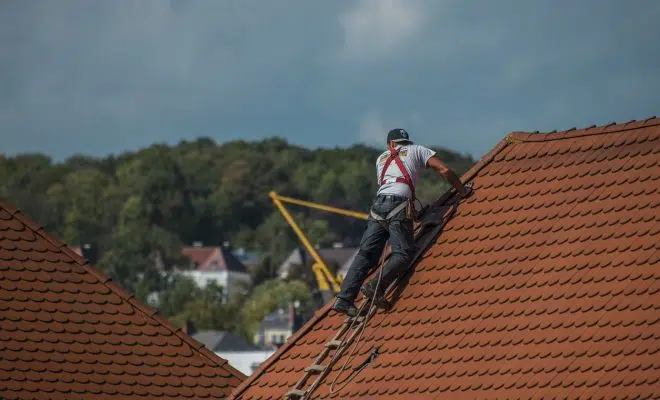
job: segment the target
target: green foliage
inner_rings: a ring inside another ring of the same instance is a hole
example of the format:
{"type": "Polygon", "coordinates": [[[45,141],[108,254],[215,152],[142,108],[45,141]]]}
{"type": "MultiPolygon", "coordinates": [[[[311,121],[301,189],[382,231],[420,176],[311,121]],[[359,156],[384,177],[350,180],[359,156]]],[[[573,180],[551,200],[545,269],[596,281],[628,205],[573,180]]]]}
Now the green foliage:
{"type": "Polygon", "coordinates": [[[285,281],[274,279],[266,281],[259,286],[255,287],[250,297],[246,300],[241,313],[241,319],[247,334],[251,337],[257,332],[260,323],[266,315],[280,308],[286,310],[291,303],[299,302],[299,311],[304,314],[309,313],[313,308],[312,296],[309,288],[306,283],[297,280],[285,281]]]}
{"type": "MultiPolygon", "coordinates": [[[[170,318],[173,323],[179,326],[183,326],[186,321],[191,321],[198,330],[216,330],[237,331],[236,323],[241,321],[236,318],[237,308],[232,304],[223,302],[224,294],[222,288],[216,285],[215,283],[208,285],[203,289],[198,288],[193,284],[193,289],[186,285],[186,287],[192,291],[183,299],[177,299],[184,302],[175,305],[181,308],[170,318]]],[[[182,289],[176,289],[179,295],[183,294],[182,289]]]]}
{"type": "Polygon", "coordinates": [[[158,304],[159,311],[166,316],[173,316],[181,313],[189,302],[193,301],[198,294],[199,290],[194,281],[194,280],[186,276],[177,274],[170,277],[170,278],[165,289],[160,297],[158,304]]]}
{"type": "MultiPolygon", "coordinates": [[[[309,149],[291,145],[279,137],[254,142],[238,141],[218,144],[206,137],[193,141],[183,141],[175,146],[155,145],[142,150],[99,159],[78,154],[58,164],[43,154],[24,154],[11,157],[0,155],[0,198],[16,205],[72,247],[87,243],[97,244],[100,257],[98,264],[114,281],[143,300],[156,291],[162,295],[161,312],[179,322],[190,317],[202,327],[223,327],[249,334],[262,316],[295,297],[308,305],[309,289],[301,282],[275,283],[277,267],[294,248],[300,246],[299,240],[271,202],[267,192],[274,190],[281,194],[358,211],[367,211],[376,190],[375,158],[384,150],[358,145],[347,148],[309,149]],[[214,293],[197,290],[186,281],[173,279],[171,267],[184,264],[180,251],[182,245],[200,241],[207,245],[219,245],[226,240],[261,254],[262,262],[251,271],[255,289],[248,301],[239,296],[228,303],[219,303],[214,293]],[[247,318],[245,325],[237,322],[247,318]]],[[[340,240],[356,243],[362,234],[364,221],[289,205],[290,210],[312,242],[324,245],[340,240]]],[[[417,194],[426,204],[441,195],[449,186],[429,171],[423,171],[417,194]]],[[[438,147],[438,156],[460,175],[474,163],[471,158],[438,147]]]]}

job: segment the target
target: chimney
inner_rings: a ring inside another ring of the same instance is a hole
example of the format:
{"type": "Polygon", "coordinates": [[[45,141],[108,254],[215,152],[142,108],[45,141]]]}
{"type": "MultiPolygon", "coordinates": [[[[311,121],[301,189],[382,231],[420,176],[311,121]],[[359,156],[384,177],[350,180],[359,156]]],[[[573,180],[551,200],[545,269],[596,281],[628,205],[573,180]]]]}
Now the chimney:
{"type": "Polygon", "coordinates": [[[89,264],[93,265],[97,264],[98,260],[98,250],[96,244],[85,243],[81,245],[80,250],[81,250],[80,254],[89,264]]]}
{"type": "Polygon", "coordinates": [[[198,332],[197,331],[195,327],[193,322],[191,320],[187,319],[183,328],[183,331],[187,334],[191,336],[198,332]]]}
{"type": "Polygon", "coordinates": [[[296,309],[294,305],[294,303],[289,303],[288,324],[292,335],[296,330],[296,309]]]}

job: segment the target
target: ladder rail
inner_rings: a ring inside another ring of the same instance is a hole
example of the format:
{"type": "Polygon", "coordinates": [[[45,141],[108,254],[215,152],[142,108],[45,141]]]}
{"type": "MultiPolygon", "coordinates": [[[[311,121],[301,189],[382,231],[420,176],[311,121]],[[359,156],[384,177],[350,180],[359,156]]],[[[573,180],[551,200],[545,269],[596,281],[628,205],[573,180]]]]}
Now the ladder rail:
{"type": "MultiPolygon", "coordinates": [[[[324,346],[324,350],[317,356],[313,364],[305,369],[305,373],[292,389],[284,395],[284,399],[290,399],[296,397],[302,400],[307,400],[320,385],[327,375],[331,372],[334,365],[339,358],[351,345],[357,335],[366,325],[378,307],[372,302],[366,315],[362,316],[363,307],[370,303],[366,298],[361,302],[357,317],[347,318],[340,329],[328,343],[324,346]],[[322,362],[334,347],[335,353],[330,362],[323,369],[315,368],[323,365],[322,362]],[[319,374],[306,390],[302,389],[314,372],[319,374]],[[347,340],[341,339],[353,326],[358,321],[356,328],[347,340]]],[[[415,265],[426,249],[442,230],[446,221],[456,212],[457,204],[454,204],[449,213],[444,213],[440,219],[440,223],[421,222],[415,236],[415,242],[421,241],[423,245],[418,247],[408,267],[415,265]]],[[[399,281],[407,274],[403,274],[386,288],[384,296],[393,295],[399,281]]],[[[380,263],[384,261],[384,253],[380,263]]],[[[428,213],[434,211],[424,210],[428,213]]]]}
{"type": "MultiPolygon", "coordinates": [[[[356,317],[347,317],[340,329],[329,342],[327,342],[324,349],[315,359],[311,366],[319,366],[328,356],[331,351],[334,347],[335,353],[330,361],[323,370],[319,371],[315,368],[307,367],[303,375],[289,392],[285,394],[284,399],[289,399],[296,397],[302,400],[310,399],[309,397],[321,383],[328,373],[332,371],[333,366],[345,350],[349,348],[355,338],[362,329],[363,325],[366,324],[375,311],[375,307],[372,307],[367,313],[367,315],[361,315],[360,311],[356,317]],[[306,390],[302,390],[313,373],[318,373],[317,377],[306,390]],[[355,324],[355,328],[347,339],[342,338],[355,324]]],[[[365,299],[358,310],[362,311],[364,306],[369,303],[365,299]]]]}
{"type": "Polygon", "coordinates": [[[349,348],[355,339],[356,336],[361,335],[364,329],[363,328],[368,322],[374,311],[376,307],[371,307],[364,319],[356,328],[346,342],[346,344],[340,347],[331,360],[331,361],[326,368],[312,384],[307,391],[306,396],[302,399],[304,400],[308,399],[311,394],[318,388],[327,375],[331,372],[334,365],[339,359],[344,352],[349,348]]]}

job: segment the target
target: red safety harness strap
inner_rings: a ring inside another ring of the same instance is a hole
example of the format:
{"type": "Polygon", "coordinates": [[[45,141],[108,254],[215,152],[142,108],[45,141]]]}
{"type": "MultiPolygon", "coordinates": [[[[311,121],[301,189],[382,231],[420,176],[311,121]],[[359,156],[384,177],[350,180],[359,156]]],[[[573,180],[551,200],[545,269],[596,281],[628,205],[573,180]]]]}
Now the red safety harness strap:
{"type": "Polygon", "coordinates": [[[397,165],[404,176],[403,178],[397,177],[395,181],[399,183],[404,183],[408,185],[411,191],[412,195],[412,200],[415,201],[415,189],[411,178],[407,170],[404,165],[399,156],[400,149],[393,149],[390,153],[381,172],[380,181],[380,185],[385,184],[384,180],[385,174],[393,159],[397,165]]]}

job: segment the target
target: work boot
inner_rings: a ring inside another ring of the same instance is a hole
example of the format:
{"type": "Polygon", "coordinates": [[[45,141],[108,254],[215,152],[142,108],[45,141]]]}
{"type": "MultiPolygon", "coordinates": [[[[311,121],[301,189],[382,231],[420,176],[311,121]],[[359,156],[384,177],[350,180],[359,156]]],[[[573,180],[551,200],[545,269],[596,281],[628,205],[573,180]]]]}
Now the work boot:
{"type": "Polygon", "coordinates": [[[378,293],[376,295],[374,287],[370,284],[365,284],[361,289],[361,291],[366,298],[367,298],[369,302],[373,301],[376,306],[383,309],[389,309],[390,306],[388,301],[385,298],[383,289],[379,287],[378,293]]]}
{"type": "Polygon", "coordinates": [[[358,310],[353,304],[353,303],[349,301],[339,297],[337,297],[331,309],[339,313],[345,314],[350,317],[354,317],[358,314],[358,310]]]}

